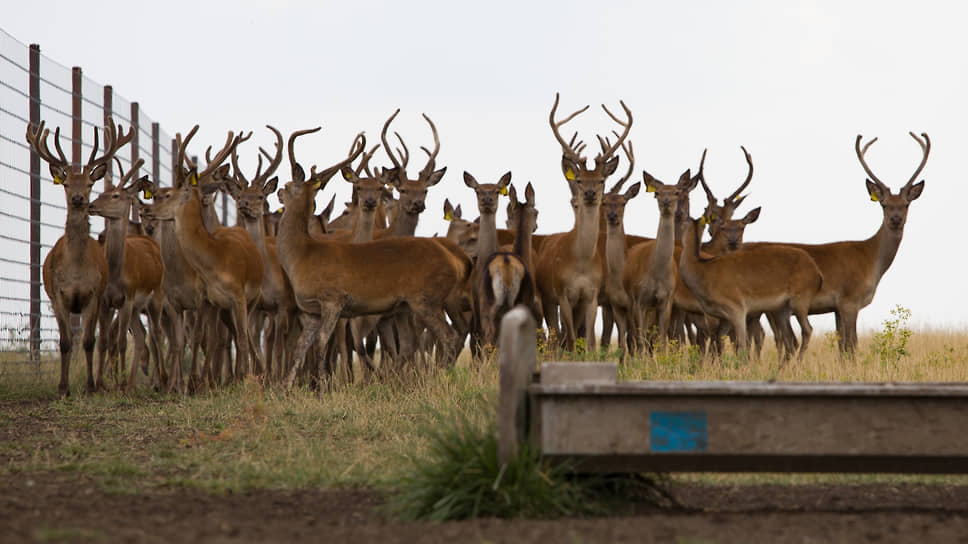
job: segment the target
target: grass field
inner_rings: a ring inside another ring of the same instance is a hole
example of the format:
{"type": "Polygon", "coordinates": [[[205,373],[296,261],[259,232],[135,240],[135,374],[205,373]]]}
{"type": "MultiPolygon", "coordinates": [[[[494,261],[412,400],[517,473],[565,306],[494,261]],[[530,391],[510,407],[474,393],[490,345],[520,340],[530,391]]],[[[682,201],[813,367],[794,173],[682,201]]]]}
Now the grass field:
{"type": "MultiPolygon", "coordinates": [[[[216,492],[271,488],[338,487],[390,488],[414,457],[426,452],[428,431],[456,413],[481,424],[494,420],[497,376],[495,363],[472,365],[465,351],[456,368],[413,373],[378,383],[340,385],[323,394],[300,388],[287,395],[250,377],[240,384],[197,396],[156,395],[143,386],[131,397],[116,392],[83,395],[83,363],[72,366],[72,397],[58,400],[52,361],[39,373],[4,373],[0,385],[0,474],[45,471],[76,472],[94,476],[106,490],[130,494],[146,487],[188,486],[216,492]]],[[[693,380],[868,381],[911,381],[934,382],[968,381],[968,331],[910,330],[902,314],[879,331],[863,336],[858,354],[850,361],[839,358],[834,336],[816,336],[804,361],[779,368],[770,338],[762,360],[744,360],[728,355],[719,360],[703,360],[694,349],[671,349],[652,357],[630,360],[621,370],[621,379],[693,380]]],[[[776,482],[798,483],[871,481],[875,480],[965,483],[962,477],[795,475],[700,475],[676,475],[680,479],[717,483],[776,482]]],[[[614,354],[599,353],[568,356],[593,360],[614,354]]]]}

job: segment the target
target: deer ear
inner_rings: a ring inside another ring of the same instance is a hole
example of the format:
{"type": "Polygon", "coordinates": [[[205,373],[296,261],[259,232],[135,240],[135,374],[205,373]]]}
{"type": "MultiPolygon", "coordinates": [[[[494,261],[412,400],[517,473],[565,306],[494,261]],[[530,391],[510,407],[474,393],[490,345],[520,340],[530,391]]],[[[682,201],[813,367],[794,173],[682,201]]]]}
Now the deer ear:
{"type": "Polygon", "coordinates": [[[512,175],[510,171],[505,174],[502,177],[499,181],[498,184],[500,188],[500,195],[508,195],[508,191],[507,187],[511,180],[512,175]]]}
{"type": "Polygon", "coordinates": [[[638,195],[641,186],[641,182],[637,182],[631,186],[625,193],[624,197],[626,201],[631,199],[638,195]]]}
{"type": "Polygon", "coordinates": [[[909,186],[903,188],[901,192],[902,195],[909,203],[918,198],[921,194],[923,190],[925,182],[922,180],[916,184],[909,186]]]}
{"type": "Polygon", "coordinates": [[[341,174],[344,179],[345,180],[351,183],[355,183],[358,179],[355,173],[352,169],[345,165],[341,170],[341,174]]]}
{"type": "Polygon", "coordinates": [[[534,189],[530,181],[525,188],[525,195],[526,203],[530,206],[534,206],[534,202],[535,196],[534,189]]]}
{"type": "Polygon", "coordinates": [[[748,225],[754,222],[758,219],[761,209],[761,207],[757,207],[749,212],[742,220],[744,224],[748,225]]]}
{"type": "Polygon", "coordinates": [[[561,162],[562,173],[567,181],[571,182],[577,180],[577,174],[579,170],[579,165],[574,161],[569,158],[563,156],[561,162]]]}
{"type": "Polygon", "coordinates": [[[619,157],[613,157],[612,159],[608,160],[605,164],[603,168],[603,172],[606,177],[612,175],[617,169],[619,161],[619,157]]]}
{"type": "Polygon", "coordinates": [[[63,184],[67,176],[67,172],[63,169],[52,164],[48,167],[53,180],[54,184],[58,185],[63,184]]]}
{"type": "Polygon", "coordinates": [[[263,188],[263,192],[264,196],[268,196],[275,192],[277,188],[279,179],[278,176],[275,176],[268,181],[263,188]]]}
{"type": "Polygon", "coordinates": [[[99,180],[104,176],[107,170],[108,163],[101,163],[90,172],[89,179],[93,182],[99,180]]]}
{"type": "Polygon", "coordinates": [[[646,192],[651,193],[656,192],[657,188],[657,184],[661,183],[646,171],[643,170],[643,181],[646,188],[646,192]]]}
{"type": "Polygon", "coordinates": [[[865,180],[866,184],[871,200],[875,202],[879,202],[883,200],[883,191],[881,187],[868,179],[869,180],[865,180]]]}
{"type": "Polygon", "coordinates": [[[453,221],[454,217],[453,214],[454,210],[452,205],[449,200],[445,198],[443,206],[444,216],[444,220],[449,221],[453,221]]]}
{"type": "Polygon", "coordinates": [[[425,184],[426,187],[430,187],[435,185],[439,183],[442,179],[446,172],[447,167],[434,171],[428,178],[425,184]]]}
{"type": "Polygon", "coordinates": [[[463,180],[466,186],[472,189],[476,190],[479,186],[479,184],[473,176],[468,172],[464,170],[463,176],[463,180]]]}

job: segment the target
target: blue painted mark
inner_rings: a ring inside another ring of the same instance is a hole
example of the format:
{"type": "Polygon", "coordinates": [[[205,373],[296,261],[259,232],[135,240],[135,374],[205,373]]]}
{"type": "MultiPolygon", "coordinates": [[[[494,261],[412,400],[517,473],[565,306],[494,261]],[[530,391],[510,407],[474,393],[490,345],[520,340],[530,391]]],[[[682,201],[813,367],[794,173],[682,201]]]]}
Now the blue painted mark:
{"type": "Polygon", "coordinates": [[[705,412],[651,412],[650,417],[650,445],[653,452],[671,453],[676,452],[703,452],[707,450],[707,418],[705,412]]]}

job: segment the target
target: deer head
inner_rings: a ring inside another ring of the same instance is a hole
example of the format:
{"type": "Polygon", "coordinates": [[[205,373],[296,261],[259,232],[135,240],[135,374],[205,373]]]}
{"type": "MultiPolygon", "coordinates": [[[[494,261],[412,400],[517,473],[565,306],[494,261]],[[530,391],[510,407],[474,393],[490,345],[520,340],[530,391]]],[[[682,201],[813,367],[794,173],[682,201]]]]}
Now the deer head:
{"type": "MultiPolygon", "coordinates": [[[[748,173],[744,182],[730,195],[724,199],[721,206],[705,181],[704,176],[699,177],[707,197],[707,206],[703,215],[708,222],[710,235],[715,238],[724,224],[731,220],[735,211],[745,199],[746,195],[741,196],[742,191],[746,189],[751,181],[753,174],[753,165],[751,156],[745,147],[741,147],[748,165],[748,173]]],[[[705,157],[704,149],[703,162],[705,157]]]]}
{"type": "Polygon", "coordinates": [[[129,171],[125,173],[119,160],[115,157],[121,176],[118,183],[102,192],[95,200],[91,202],[88,209],[90,214],[100,216],[109,219],[124,220],[129,217],[132,202],[137,200],[137,193],[151,186],[147,174],[131,181],[144,162],[144,159],[138,159],[129,171]]]}
{"type": "Polygon", "coordinates": [[[531,181],[526,185],[525,192],[525,202],[518,201],[515,187],[510,184],[509,193],[509,202],[507,208],[507,225],[509,229],[514,229],[518,223],[518,216],[522,213],[526,215],[523,219],[525,225],[530,225],[531,232],[535,232],[537,225],[537,221],[539,213],[535,205],[535,194],[531,181]]]}
{"type": "Polygon", "coordinates": [[[482,214],[489,214],[493,215],[497,212],[499,196],[508,194],[508,187],[512,175],[510,171],[504,174],[497,183],[487,184],[481,184],[469,173],[465,171],[463,177],[465,185],[475,191],[477,197],[479,212],[482,214]]]}
{"type": "Polygon", "coordinates": [[[643,171],[643,176],[646,192],[654,193],[658,204],[661,218],[667,218],[674,219],[678,211],[679,202],[683,195],[689,193],[698,185],[699,179],[698,175],[694,177],[690,175],[690,170],[687,169],[680,177],[677,183],[669,185],[663,183],[645,171],[643,171]]]}
{"type": "Polygon", "coordinates": [[[406,170],[409,159],[409,152],[402,138],[398,133],[394,133],[402,147],[396,149],[396,155],[389,145],[386,137],[389,126],[400,110],[398,108],[388,119],[385,123],[381,133],[381,141],[386,152],[394,165],[393,169],[383,169],[381,174],[385,183],[397,189],[399,196],[398,210],[411,215],[417,215],[425,209],[425,200],[428,188],[439,183],[446,171],[446,167],[439,170],[434,170],[436,157],[439,152],[439,137],[434,124],[426,114],[422,115],[430,126],[434,140],[434,148],[432,152],[424,147],[420,147],[428,156],[427,163],[414,180],[409,177],[406,170]]]}
{"type": "Polygon", "coordinates": [[[260,221],[268,212],[268,196],[275,192],[278,184],[278,177],[271,177],[281,164],[283,156],[283,138],[280,132],[270,125],[266,125],[276,136],[276,148],[274,154],[270,154],[260,146],[259,151],[257,169],[250,183],[238,165],[237,144],[231,151],[231,163],[235,173],[224,186],[236,201],[239,215],[248,221],[260,221]],[[262,169],[262,159],[264,155],[270,161],[264,173],[262,169]]]}
{"type": "Polygon", "coordinates": [[[86,210],[89,204],[91,190],[95,182],[104,176],[110,164],[110,160],[118,150],[133,139],[135,133],[130,129],[126,134],[120,125],[115,126],[111,119],[104,128],[105,138],[103,155],[98,156],[98,132],[95,127],[92,149],[87,163],[80,169],[72,167],[61,146],[59,136],[60,128],[55,129],[54,143],[57,154],[56,158],[47,146],[48,131],[43,120],[35,131],[28,124],[26,138],[30,146],[49,166],[50,173],[56,184],[64,187],[68,208],[75,210],[86,210]]]}
{"type": "Polygon", "coordinates": [[[604,196],[602,205],[606,221],[609,226],[614,227],[622,226],[624,217],[624,213],[627,202],[639,194],[640,187],[640,183],[635,183],[623,194],[619,192],[620,184],[615,187],[604,196]]]}
{"type": "Polygon", "coordinates": [[[341,174],[344,180],[353,185],[351,202],[346,207],[355,207],[366,213],[375,213],[384,198],[387,191],[384,175],[374,175],[370,169],[369,162],[373,155],[380,146],[376,145],[368,151],[362,154],[361,163],[354,169],[348,165],[341,168],[341,174]]]}
{"type": "Polygon", "coordinates": [[[561,126],[588,109],[587,105],[559,121],[555,121],[555,116],[559,102],[560,95],[556,92],[556,98],[549,116],[549,123],[555,136],[562,148],[561,168],[565,178],[568,182],[573,195],[579,202],[583,202],[587,205],[596,205],[600,204],[606,178],[616,171],[618,164],[618,157],[614,157],[615,152],[622,146],[629,133],[633,120],[631,112],[624,102],[619,101],[627,116],[627,121],[619,120],[603,103],[602,108],[610,118],[623,127],[622,135],[617,135],[617,141],[613,144],[606,138],[598,137],[602,151],[594,158],[594,167],[589,167],[586,159],[581,153],[585,147],[582,142],[575,143],[577,133],[567,143],[560,133],[561,126]]]}
{"type": "Polygon", "coordinates": [[[891,231],[902,232],[906,220],[909,204],[920,196],[924,187],[924,181],[914,183],[926,164],[930,150],[930,139],[926,133],[922,133],[920,138],[912,132],[908,132],[922,148],[922,159],[918,167],[905,185],[895,194],[882,182],[876,177],[866,162],[865,158],[868,148],[877,141],[876,137],[861,148],[862,135],[858,135],[855,141],[855,150],[859,160],[869,178],[865,181],[871,200],[881,204],[884,216],[884,223],[891,231]]]}
{"type": "Polygon", "coordinates": [[[283,220],[286,214],[292,210],[297,211],[299,215],[309,215],[313,211],[315,195],[327,184],[334,174],[353,162],[366,148],[366,139],[362,132],[355,137],[349,156],[336,164],[317,173],[315,165],[311,168],[311,172],[307,179],[305,171],[295,159],[294,144],[297,137],[306,134],[317,132],[322,127],[317,127],[312,129],[296,131],[291,134],[288,144],[292,178],[278,193],[280,200],[284,205],[283,220]]]}

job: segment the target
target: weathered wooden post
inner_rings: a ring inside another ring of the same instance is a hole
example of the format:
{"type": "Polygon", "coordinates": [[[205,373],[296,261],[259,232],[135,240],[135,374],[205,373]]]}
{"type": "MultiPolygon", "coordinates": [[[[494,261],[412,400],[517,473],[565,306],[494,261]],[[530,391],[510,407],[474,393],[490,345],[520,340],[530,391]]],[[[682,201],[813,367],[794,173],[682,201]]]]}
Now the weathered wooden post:
{"type": "Polygon", "coordinates": [[[527,408],[527,396],[532,372],[536,365],[536,322],[526,306],[519,305],[506,314],[502,320],[499,338],[499,394],[498,423],[499,428],[498,445],[499,463],[505,464],[516,455],[520,444],[527,440],[528,417],[527,408]]]}
{"type": "MultiPolygon", "coordinates": [[[[30,356],[31,361],[40,362],[41,332],[41,189],[40,185],[41,171],[41,163],[39,155],[31,147],[29,168],[30,184],[30,221],[29,232],[30,292],[29,296],[30,356]]],[[[40,69],[40,48],[38,44],[31,44],[29,50],[29,116],[31,129],[35,131],[41,122],[40,69]]]]}

